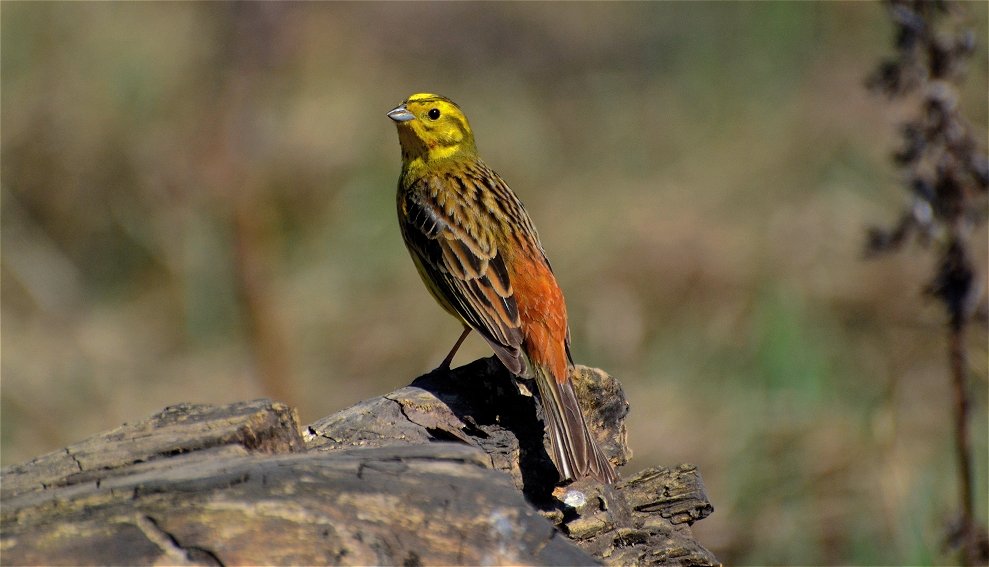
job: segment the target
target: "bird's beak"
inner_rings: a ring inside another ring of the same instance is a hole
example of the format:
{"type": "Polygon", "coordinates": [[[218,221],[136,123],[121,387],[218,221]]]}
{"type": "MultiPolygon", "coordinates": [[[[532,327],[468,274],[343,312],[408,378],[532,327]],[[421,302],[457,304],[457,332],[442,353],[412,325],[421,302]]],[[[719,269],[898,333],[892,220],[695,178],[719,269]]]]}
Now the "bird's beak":
{"type": "Polygon", "coordinates": [[[407,122],[414,119],[415,115],[406,108],[404,104],[403,104],[388,112],[387,116],[397,123],[407,122]]]}

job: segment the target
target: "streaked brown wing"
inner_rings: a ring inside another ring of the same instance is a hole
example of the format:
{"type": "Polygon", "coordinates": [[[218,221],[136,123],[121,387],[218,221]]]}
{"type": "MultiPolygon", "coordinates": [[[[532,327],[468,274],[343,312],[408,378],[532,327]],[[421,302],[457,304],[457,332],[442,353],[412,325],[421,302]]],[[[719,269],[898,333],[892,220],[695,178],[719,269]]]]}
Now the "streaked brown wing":
{"type": "Polygon", "coordinates": [[[522,373],[524,365],[520,348],[522,337],[518,309],[504,260],[500,254],[487,222],[466,216],[484,212],[463,208],[449,207],[442,209],[431,199],[422,197],[422,193],[411,191],[404,195],[400,205],[404,210],[402,229],[403,236],[411,252],[417,256],[426,276],[433,282],[434,288],[459,315],[475,330],[483,336],[509,370],[516,374],[522,373]]]}

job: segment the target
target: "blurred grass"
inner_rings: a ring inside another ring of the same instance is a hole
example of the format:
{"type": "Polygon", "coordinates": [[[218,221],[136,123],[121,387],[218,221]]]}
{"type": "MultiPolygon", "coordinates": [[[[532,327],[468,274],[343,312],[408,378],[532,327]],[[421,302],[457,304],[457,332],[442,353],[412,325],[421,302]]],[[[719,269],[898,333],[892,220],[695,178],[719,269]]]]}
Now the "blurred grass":
{"type": "MultiPolygon", "coordinates": [[[[630,439],[636,454],[630,468],[692,461],[700,466],[717,512],[695,527],[700,539],[728,564],[930,564],[949,560],[939,540],[955,500],[942,315],[920,295],[932,260],[916,251],[867,263],[861,259],[865,225],[893,221],[904,197],[890,162],[898,122],[910,111],[866,94],[862,81],[890,46],[890,28],[880,3],[398,4],[4,3],[2,7],[2,415],[2,463],[13,464],[180,401],[221,403],[278,393],[309,421],[406,383],[441,360],[459,327],[430,301],[400,243],[393,202],[400,157],[393,127],[382,114],[414,91],[442,92],[460,102],[472,120],[482,153],[526,201],[568,297],[576,358],[620,376],[632,404],[630,439]]],[[[987,353],[984,327],[971,336],[979,518],[987,517],[987,353]]],[[[983,48],[975,58],[962,102],[973,124],[986,132],[987,59],[983,48]]],[[[965,4],[978,38],[986,39],[986,4],[965,4]]],[[[461,363],[490,352],[473,337],[457,357],[461,363]]]]}

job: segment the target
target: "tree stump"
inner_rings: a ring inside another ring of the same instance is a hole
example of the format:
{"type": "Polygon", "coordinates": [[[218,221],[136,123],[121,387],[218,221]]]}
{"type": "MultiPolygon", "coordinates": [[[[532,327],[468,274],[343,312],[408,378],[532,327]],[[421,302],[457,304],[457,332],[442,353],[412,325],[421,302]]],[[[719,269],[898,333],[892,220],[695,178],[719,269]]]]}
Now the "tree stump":
{"type": "MultiPolygon", "coordinates": [[[[126,425],[25,463],[3,469],[0,487],[0,550],[5,564],[163,564],[186,565],[280,564],[387,565],[472,564],[586,565],[600,563],[630,565],[717,565],[717,559],[693,539],[689,526],[713,511],[694,466],[648,469],[608,487],[587,479],[554,489],[558,477],[546,451],[539,407],[522,382],[509,374],[493,357],[448,372],[427,374],[402,389],[361,403],[302,428],[293,409],[268,399],[220,406],[181,404],[134,425],[126,425]]],[[[614,463],[623,466],[629,456],[623,421],[628,407],[618,382],[602,371],[580,367],[575,381],[591,428],[614,463]]]]}

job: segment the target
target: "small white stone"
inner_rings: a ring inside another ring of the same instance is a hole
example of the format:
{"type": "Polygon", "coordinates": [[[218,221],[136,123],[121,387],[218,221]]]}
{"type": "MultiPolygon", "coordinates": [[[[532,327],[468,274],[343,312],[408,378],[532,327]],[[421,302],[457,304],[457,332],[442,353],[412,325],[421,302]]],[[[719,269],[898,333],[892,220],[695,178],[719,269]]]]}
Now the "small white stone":
{"type": "Polygon", "coordinates": [[[585,495],[581,491],[573,490],[568,490],[564,496],[563,501],[565,504],[573,508],[578,509],[584,506],[587,500],[585,495]]]}

